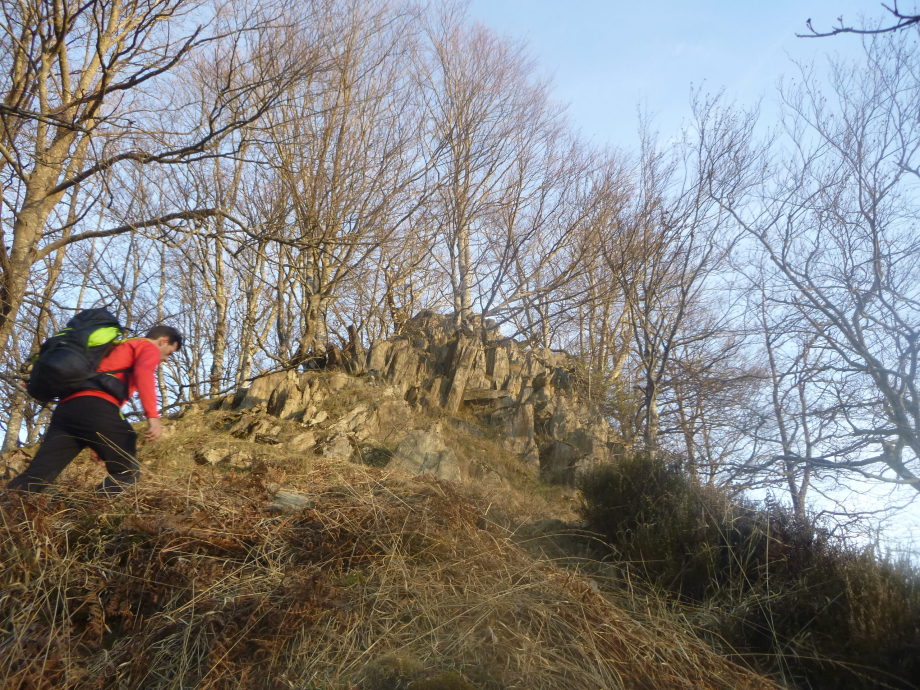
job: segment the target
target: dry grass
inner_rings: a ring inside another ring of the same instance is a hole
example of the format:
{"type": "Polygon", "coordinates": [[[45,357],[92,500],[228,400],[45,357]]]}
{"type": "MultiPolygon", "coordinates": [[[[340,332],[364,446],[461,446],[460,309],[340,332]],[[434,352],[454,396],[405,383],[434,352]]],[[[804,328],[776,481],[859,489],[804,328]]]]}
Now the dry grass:
{"type": "MultiPolygon", "coordinates": [[[[480,519],[496,500],[519,520],[534,506],[506,490],[484,495],[431,479],[405,479],[377,469],[346,463],[330,464],[315,455],[282,459],[279,453],[250,473],[193,467],[188,461],[175,470],[158,470],[163,458],[153,461],[136,491],[114,503],[92,500],[85,492],[102,470],[88,463],[75,464],[52,497],[5,496],[0,504],[0,687],[11,690],[31,688],[266,688],[395,690],[402,685],[372,685],[365,670],[396,654],[423,676],[454,670],[482,689],[713,688],[770,688],[771,683],[719,657],[675,618],[627,610],[626,603],[602,595],[590,580],[526,553],[505,530],[480,519]],[[268,508],[271,486],[281,484],[310,495],[316,507],[278,516],[268,508]]],[[[175,443],[207,442],[208,430],[175,435],[175,443]]]]}

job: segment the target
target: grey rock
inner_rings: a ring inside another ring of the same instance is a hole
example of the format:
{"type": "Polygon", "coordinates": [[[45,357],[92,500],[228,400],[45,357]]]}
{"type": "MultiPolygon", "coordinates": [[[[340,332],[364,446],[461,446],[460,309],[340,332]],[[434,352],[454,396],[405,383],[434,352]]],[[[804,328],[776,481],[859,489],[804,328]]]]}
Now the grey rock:
{"type": "Polygon", "coordinates": [[[447,411],[456,412],[463,401],[467,385],[472,373],[472,365],[481,351],[481,345],[478,340],[462,335],[458,335],[451,367],[453,371],[453,376],[444,406],[447,411]]]}
{"type": "Polygon", "coordinates": [[[573,484],[576,466],[581,457],[576,449],[568,443],[557,440],[552,442],[546,455],[541,457],[541,472],[545,481],[552,484],[573,484]]]}
{"type": "Polygon", "coordinates": [[[274,426],[269,420],[260,418],[253,415],[243,415],[230,429],[230,434],[236,438],[245,439],[250,439],[257,435],[267,437],[271,437],[271,430],[274,426]]]}
{"type": "Polygon", "coordinates": [[[324,410],[321,410],[314,415],[309,419],[304,419],[305,423],[315,426],[324,423],[328,417],[328,413],[324,410]]]}
{"type": "Polygon", "coordinates": [[[222,463],[227,460],[229,454],[227,449],[208,448],[196,450],[193,456],[194,462],[199,465],[206,465],[215,466],[222,463]]]}
{"type": "Polygon", "coordinates": [[[440,478],[460,482],[461,476],[459,461],[455,453],[446,446],[440,434],[427,431],[415,430],[407,433],[394,452],[394,458],[387,467],[398,467],[414,475],[430,473],[440,478]]]}
{"type": "Polygon", "coordinates": [[[270,509],[281,512],[292,512],[305,509],[313,509],[316,505],[314,501],[301,494],[293,492],[279,490],[275,494],[272,501],[269,505],[270,509]]]}
{"type": "Polygon", "coordinates": [[[257,378],[253,381],[237,408],[244,410],[254,410],[260,405],[272,415],[284,418],[294,417],[301,412],[309,401],[310,393],[309,380],[306,374],[300,374],[292,370],[278,372],[257,378]]]}
{"type": "Polygon", "coordinates": [[[511,394],[506,390],[482,389],[473,389],[467,388],[464,395],[464,402],[480,402],[485,403],[499,400],[505,398],[511,400],[511,394]]]}
{"type": "Polygon", "coordinates": [[[331,431],[338,432],[354,431],[357,428],[364,425],[371,416],[366,405],[361,404],[346,414],[329,427],[331,431]]]}
{"type": "Polygon", "coordinates": [[[332,460],[350,460],[355,452],[354,446],[348,437],[344,434],[338,434],[327,440],[321,447],[321,453],[324,458],[332,460]]]}
{"type": "Polygon", "coordinates": [[[410,426],[412,419],[412,411],[409,405],[403,400],[388,400],[379,405],[376,412],[376,423],[375,434],[381,441],[389,443],[398,443],[403,439],[410,426]]]}
{"type": "Polygon", "coordinates": [[[315,444],[315,434],[311,431],[306,431],[296,435],[288,441],[288,449],[295,452],[304,452],[312,449],[315,444]]]}

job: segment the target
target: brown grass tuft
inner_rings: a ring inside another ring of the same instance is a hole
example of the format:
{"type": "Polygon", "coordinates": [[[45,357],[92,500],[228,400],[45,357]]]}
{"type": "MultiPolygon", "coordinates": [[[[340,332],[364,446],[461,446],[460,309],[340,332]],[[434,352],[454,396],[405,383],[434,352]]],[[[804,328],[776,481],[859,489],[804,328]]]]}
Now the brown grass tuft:
{"type": "Polygon", "coordinates": [[[504,528],[481,518],[490,508],[490,499],[463,488],[428,479],[406,479],[363,465],[327,466],[318,457],[308,463],[296,458],[287,468],[271,460],[259,474],[201,467],[178,477],[147,473],[136,491],[114,503],[96,501],[84,493],[96,470],[76,467],[52,498],[7,495],[0,502],[0,686],[13,690],[32,688],[272,688],[377,690],[367,669],[382,668],[380,659],[407,659],[400,681],[408,687],[455,687],[552,689],[641,688],[770,688],[770,682],[721,658],[683,626],[657,614],[630,612],[583,577],[527,554],[504,528]],[[270,483],[284,481],[288,489],[308,493],[315,507],[280,516],[268,509],[270,483]]]}

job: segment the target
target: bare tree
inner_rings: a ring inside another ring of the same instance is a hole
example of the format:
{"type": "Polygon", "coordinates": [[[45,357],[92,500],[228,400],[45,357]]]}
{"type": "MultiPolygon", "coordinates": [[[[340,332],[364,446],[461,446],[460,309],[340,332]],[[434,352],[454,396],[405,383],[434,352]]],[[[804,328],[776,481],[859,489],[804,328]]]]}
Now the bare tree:
{"type": "Polygon", "coordinates": [[[331,24],[323,33],[328,37],[321,46],[328,69],[318,78],[293,85],[280,105],[269,113],[261,133],[260,153],[268,163],[261,184],[277,191],[263,196],[268,202],[256,234],[278,247],[271,259],[275,266],[277,362],[283,366],[300,364],[312,355],[322,355],[329,340],[329,312],[340,290],[351,281],[358,281],[382,246],[406,239],[405,229],[427,195],[420,185],[426,164],[419,147],[421,118],[411,76],[414,34],[411,29],[412,9],[359,3],[342,5],[324,19],[331,24]]]}
{"type": "MultiPolygon", "coordinates": [[[[74,231],[91,212],[111,218],[112,212],[101,206],[88,205],[83,216],[64,226],[46,227],[53,210],[68,192],[79,187],[99,203],[125,191],[107,186],[122,167],[170,166],[208,153],[227,133],[259,117],[271,101],[272,85],[294,70],[305,69],[305,56],[278,46],[273,60],[250,61],[251,26],[232,25],[234,16],[194,0],[163,0],[142,4],[95,0],[82,4],[64,1],[31,0],[25,3],[0,3],[8,29],[3,35],[0,51],[4,65],[0,174],[5,175],[4,204],[8,210],[0,252],[0,344],[7,342],[26,291],[32,266],[62,248],[89,238],[108,237],[173,222],[198,220],[219,213],[213,208],[176,208],[160,197],[154,215],[118,218],[112,227],[74,231]],[[217,83],[208,101],[183,99],[183,82],[169,79],[192,56],[207,48],[224,66],[224,80],[217,83]],[[191,105],[209,114],[198,127],[175,129],[169,123],[191,105]],[[213,16],[209,27],[194,24],[195,17],[213,16]]],[[[247,15],[258,23],[260,12],[247,15]]]]}
{"type": "MultiPolygon", "coordinates": [[[[533,79],[534,67],[523,46],[500,38],[483,25],[468,26],[464,5],[448,4],[436,10],[427,28],[431,56],[423,65],[422,79],[429,121],[428,150],[439,153],[434,171],[436,195],[427,208],[444,252],[442,269],[450,282],[450,294],[458,322],[472,321],[476,267],[487,250],[482,245],[491,231],[490,223],[506,212],[515,213],[507,204],[507,194],[529,181],[528,151],[558,116],[549,102],[546,84],[533,79]]],[[[431,254],[438,261],[440,252],[431,254]]]]}
{"type": "MultiPolygon", "coordinates": [[[[835,446],[807,459],[812,466],[857,472],[881,481],[903,483],[920,490],[920,396],[917,385],[920,332],[920,242],[915,227],[919,211],[914,171],[920,151],[920,123],[914,114],[920,98],[920,62],[906,34],[877,37],[867,41],[861,62],[834,62],[828,94],[810,68],[802,68],[802,80],[783,89],[784,137],[792,146],[772,155],[757,146],[750,123],[724,130],[712,138],[710,178],[714,181],[714,197],[764,253],[771,304],[795,311],[815,337],[813,348],[824,364],[821,403],[845,433],[837,433],[835,446]]],[[[798,463],[804,460],[796,450],[788,460],[798,463]]]]}
{"type": "Polygon", "coordinates": [[[672,359],[679,350],[714,336],[723,329],[722,323],[695,317],[705,303],[734,242],[725,232],[718,206],[707,199],[702,154],[703,138],[688,140],[671,150],[660,150],[646,126],[644,130],[638,185],[633,211],[622,231],[609,239],[604,248],[604,254],[628,305],[634,351],[639,371],[641,401],[638,409],[643,443],[651,454],[656,452],[660,427],[660,398],[672,359]]]}
{"type": "Polygon", "coordinates": [[[904,13],[900,11],[897,0],[890,6],[882,3],[882,7],[890,14],[889,21],[894,21],[894,24],[881,22],[876,26],[856,28],[845,24],[842,16],[837,19],[838,25],[828,31],[819,31],[814,28],[811,18],[807,19],[806,24],[809,30],[808,34],[797,34],[797,36],[805,38],[828,37],[846,33],[862,35],[874,35],[898,32],[920,24],[920,14],[912,13],[904,13]]]}

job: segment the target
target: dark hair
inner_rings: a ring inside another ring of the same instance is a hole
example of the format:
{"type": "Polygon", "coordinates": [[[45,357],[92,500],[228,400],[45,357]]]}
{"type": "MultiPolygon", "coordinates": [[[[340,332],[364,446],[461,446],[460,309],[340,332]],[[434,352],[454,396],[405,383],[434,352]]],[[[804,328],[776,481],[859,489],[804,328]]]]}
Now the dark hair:
{"type": "Polygon", "coordinates": [[[170,326],[162,325],[158,325],[151,328],[147,333],[145,337],[154,340],[164,337],[168,337],[169,344],[177,343],[177,350],[182,347],[183,339],[182,334],[176,329],[170,326]]]}

